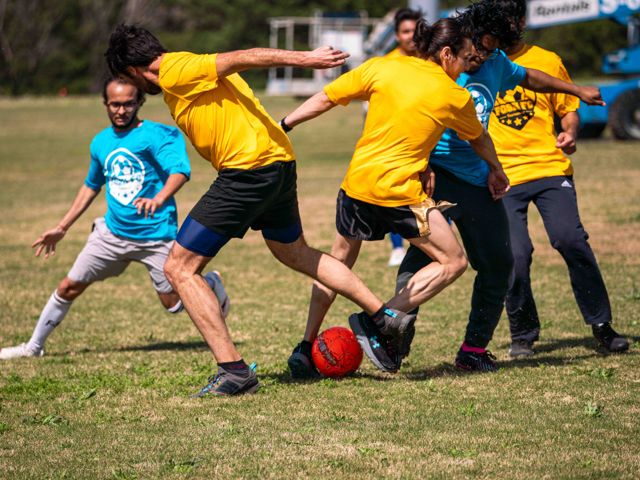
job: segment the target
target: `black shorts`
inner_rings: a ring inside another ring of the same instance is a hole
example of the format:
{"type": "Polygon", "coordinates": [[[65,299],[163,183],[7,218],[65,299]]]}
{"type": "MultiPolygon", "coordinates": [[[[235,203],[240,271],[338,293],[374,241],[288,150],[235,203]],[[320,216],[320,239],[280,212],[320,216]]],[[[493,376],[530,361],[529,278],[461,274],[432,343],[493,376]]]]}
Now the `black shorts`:
{"type": "Polygon", "coordinates": [[[411,205],[395,207],[385,207],[350,198],[342,188],[337,196],[336,225],[338,233],[347,238],[370,241],[384,239],[385,235],[390,232],[396,233],[407,239],[429,236],[430,232],[428,220],[428,214],[430,210],[437,209],[442,211],[452,206],[449,202],[436,202],[429,198],[420,203],[411,205]]]}
{"type": "Polygon", "coordinates": [[[223,169],[209,189],[195,205],[180,229],[177,240],[182,246],[196,253],[207,256],[212,256],[231,238],[242,238],[249,228],[262,231],[265,238],[286,243],[290,243],[298,239],[302,231],[298,206],[296,180],[296,161],[278,162],[251,170],[233,169],[223,169]]]}

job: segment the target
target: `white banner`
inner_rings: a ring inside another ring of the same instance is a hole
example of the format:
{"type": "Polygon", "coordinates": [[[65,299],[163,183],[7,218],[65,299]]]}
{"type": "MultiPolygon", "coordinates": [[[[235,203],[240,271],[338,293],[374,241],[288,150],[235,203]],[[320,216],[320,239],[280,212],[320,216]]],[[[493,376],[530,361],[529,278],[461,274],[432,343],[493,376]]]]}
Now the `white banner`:
{"type": "Polygon", "coordinates": [[[528,2],[528,26],[532,28],[561,23],[591,18],[597,18],[599,14],[599,0],[532,0],[528,2]]]}

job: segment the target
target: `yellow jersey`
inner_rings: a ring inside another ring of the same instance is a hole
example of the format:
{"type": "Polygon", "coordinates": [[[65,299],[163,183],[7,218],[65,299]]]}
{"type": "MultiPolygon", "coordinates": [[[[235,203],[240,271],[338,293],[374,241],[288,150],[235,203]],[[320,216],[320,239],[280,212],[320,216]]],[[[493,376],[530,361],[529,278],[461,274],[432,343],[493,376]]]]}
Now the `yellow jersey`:
{"type": "Polygon", "coordinates": [[[332,102],[346,106],[353,98],[370,102],[363,132],[357,144],[346,175],[341,186],[350,197],[380,206],[392,207],[409,205],[423,202],[427,198],[418,175],[426,170],[430,153],[446,128],[453,128],[464,139],[475,139],[483,133],[483,127],[477,119],[473,101],[468,91],[457,85],[437,63],[415,57],[399,56],[373,58],[335,80],[323,89],[332,102]]]}
{"type": "MultiPolygon", "coordinates": [[[[570,159],[560,149],[556,148],[556,137],[554,127],[554,113],[561,117],[579,108],[579,98],[564,94],[540,94],[519,86],[514,89],[498,95],[492,114],[495,118],[489,123],[489,132],[493,140],[500,161],[512,185],[516,185],[551,176],[571,175],[573,171],[570,159]]],[[[559,56],[540,47],[527,45],[519,51],[509,56],[512,61],[524,67],[537,69],[566,81],[571,81],[569,76],[559,56]]]]}
{"type": "Polygon", "coordinates": [[[384,57],[387,58],[392,58],[405,56],[401,51],[399,47],[398,47],[385,54],[384,57]]]}
{"type": "Polygon", "coordinates": [[[165,100],[176,123],[187,136],[201,156],[211,162],[216,171],[226,168],[252,169],[270,164],[277,161],[294,161],[294,153],[288,137],[280,127],[268,114],[245,81],[236,73],[222,78],[218,77],[216,67],[216,54],[199,55],[187,52],[165,53],[161,62],[159,74],[159,85],[163,91],[165,100]]]}

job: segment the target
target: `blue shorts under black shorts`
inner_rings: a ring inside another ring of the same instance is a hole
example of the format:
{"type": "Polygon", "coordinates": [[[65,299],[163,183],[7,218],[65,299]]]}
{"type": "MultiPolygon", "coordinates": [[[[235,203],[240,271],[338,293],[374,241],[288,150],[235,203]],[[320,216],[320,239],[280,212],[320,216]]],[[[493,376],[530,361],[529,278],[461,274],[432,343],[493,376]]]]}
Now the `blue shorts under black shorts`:
{"type": "Polygon", "coordinates": [[[230,238],[242,238],[248,229],[261,230],[265,239],[286,243],[291,243],[297,240],[302,233],[297,197],[297,178],[295,161],[279,162],[249,170],[227,168],[222,170],[210,188],[195,205],[182,225],[177,237],[177,242],[186,249],[203,256],[213,257],[230,238]]]}

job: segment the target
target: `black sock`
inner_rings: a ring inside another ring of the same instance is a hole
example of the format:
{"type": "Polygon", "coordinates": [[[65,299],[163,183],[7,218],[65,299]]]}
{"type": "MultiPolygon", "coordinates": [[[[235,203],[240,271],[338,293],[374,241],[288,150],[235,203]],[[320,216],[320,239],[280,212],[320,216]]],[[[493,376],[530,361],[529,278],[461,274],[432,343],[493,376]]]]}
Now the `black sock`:
{"type": "Polygon", "coordinates": [[[312,353],[312,342],[310,342],[306,340],[302,340],[300,344],[300,349],[303,354],[308,357],[311,357],[312,353]]]}
{"type": "Polygon", "coordinates": [[[383,304],[381,308],[370,317],[374,323],[378,328],[382,328],[385,327],[384,317],[385,315],[385,309],[387,308],[386,304],[383,304]]]}
{"type": "Polygon", "coordinates": [[[218,363],[218,366],[227,371],[232,372],[238,374],[248,373],[249,369],[248,365],[244,362],[243,358],[238,361],[218,363]]]}

